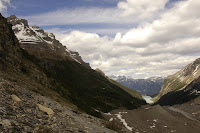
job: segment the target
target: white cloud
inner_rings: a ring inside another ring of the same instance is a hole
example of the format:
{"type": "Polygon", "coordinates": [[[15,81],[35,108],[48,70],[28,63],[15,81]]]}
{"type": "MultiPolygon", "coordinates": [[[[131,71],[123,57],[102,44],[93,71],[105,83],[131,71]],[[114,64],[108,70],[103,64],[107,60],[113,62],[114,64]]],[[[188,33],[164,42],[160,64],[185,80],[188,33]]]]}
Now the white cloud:
{"type": "MultiPolygon", "coordinates": [[[[85,7],[70,9],[61,9],[54,11],[53,11],[46,13],[38,14],[30,16],[20,16],[22,17],[29,20],[32,24],[39,24],[40,26],[49,25],[60,25],[73,24],[71,25],[80,24],[100,24],[98,23],[105,24],[128,24],[132,25],[143,21],[151,21],[155,16],[159,15],[161,10],[165,9],[165,4],[169,1],[167,0],[160,0],[156,2],[152,2],[151,0],[129,0],[122,2],[118,2],[118,6],[116,7],[109,8],[97,7],[85,7]]],[[[90,0],[88,1],[92,1],[94,0],[90,0]]],[[[115,0],[118,1],[120,0],[115,0]]]]}
{"type": "Polygon", "coordinates": [[[119,17],[120,12],[118,9],[114,8],[105,8],[107,9],[101,8],[96,8],[98,7],[91,8],[87,8],[81,7],[83,8],[71,9],[64,9],[51,12],[37,15],[25,17],[22,17],[27,19],[32,23],[37,23],[41,25],[55,25],[76,24],[80,24],[97,23],[95,24],[102,23],[121,23],[122,21],[127,23],[129,21],[127,20],[120,20],[119,17]]]}
{"type": "Polygon", "coordinates": [[[80,31],[74,31],[67,33],[65,31],[53,29],[49,31],[55,31],[57,38],[65,45],[70,49],[78,51],[85,61],[89,61],[93,68],[99,68],[103,70],[108,75],[112,74],[119,75],[129,75],[135,78],[141,78],[153,76],[166,76],[172,74],[199,57],[200,53],[200,14],[199,16],[200,8],[200,1],[196,0],[189,0],[187,1],[177,2],[172,9],[167,9],[162,13],[158,19],[156,19],[150,23],[150,22],[143,23],[132,29],[130,29],[126,34],[117,33],[115,37],[113,38],[106,36],[101,37],[95,33],[91,33],[80,31]]]}
{"type": "Polygon", "coordinates": [[[7,10],[7,4],[10,4],[10,0],[0,0],[0,12],[3,13],[1,12],[6,12],[7,10]]]}
{"type": "Polygon", "coordinates": [[[119,2],[118,4],[118,8],[123,10],[124,11],[122,15],[124,16],[128,16],[133,15],[138,17],[139,18],[149,18],[153,16],[159,11],[163,10],[165,8],[165,4],[169,1],[167,0],[159,0],[155,2],[154,0],[154,2],[151,0],[125,0],[127,1],[119,2]]]}

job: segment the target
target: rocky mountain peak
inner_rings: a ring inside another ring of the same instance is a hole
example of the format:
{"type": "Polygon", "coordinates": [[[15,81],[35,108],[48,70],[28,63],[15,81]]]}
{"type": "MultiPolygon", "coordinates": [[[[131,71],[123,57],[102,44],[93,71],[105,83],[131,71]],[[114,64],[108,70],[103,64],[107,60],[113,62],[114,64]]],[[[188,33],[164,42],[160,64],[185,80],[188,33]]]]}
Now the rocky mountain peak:
{"type": "Polygon", "coordinates": [[[9,22],[10,23],[13,25],[21,24],[22,23],[27,26],[28,26],[28,21],[24,19],[17,18],[15,15],[12,15],[7,18],[7,19],[9,22]]]}
{"type": "Polygon", "coordinates": [[[90,68],[89,64],[84,62],[81,57],[82,56],[79,56],[78,52],[74,52],[67,49],[65,45],[64,47],[58,40],[57,41],[54,34],[52,33],[45,32],[44,30],[39,27],[35,25],[31,26],[28,25],[28,21],[24,19],[17,18],[16,16],[12,15],[11,16],[7,18],[7,20],[12,26],[12,28],[16,36],[19,41],[20,47],[27,50],[29,54],[36,56],[38,58],[52,59],[63,60],[68,60],[76,62],[88,68],[90,68]]]}

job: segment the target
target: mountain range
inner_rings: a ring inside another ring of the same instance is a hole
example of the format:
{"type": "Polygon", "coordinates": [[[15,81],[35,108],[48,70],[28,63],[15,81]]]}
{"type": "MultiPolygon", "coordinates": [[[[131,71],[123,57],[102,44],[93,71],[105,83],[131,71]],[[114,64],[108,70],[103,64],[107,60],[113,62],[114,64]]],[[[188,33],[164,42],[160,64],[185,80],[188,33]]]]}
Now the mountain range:
{"type": "Polygon", "coordinates": [[[152,96],[158,94],[160,92],[162,84],[163,84],[164,78],[162,77],[152,77],[145,79],[134,79],[130,77],[122,76],[116,76],[112,75],[108,77],[110,78],[120,83],[120,84],[137,91],[141,94],[143,95],[147,95],[152,96]]]}

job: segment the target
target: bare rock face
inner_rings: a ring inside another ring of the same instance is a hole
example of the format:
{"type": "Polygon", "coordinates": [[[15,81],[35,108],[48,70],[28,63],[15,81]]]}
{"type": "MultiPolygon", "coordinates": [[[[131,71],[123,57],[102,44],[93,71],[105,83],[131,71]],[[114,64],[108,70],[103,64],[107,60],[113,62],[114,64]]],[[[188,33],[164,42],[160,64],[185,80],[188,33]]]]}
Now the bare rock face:
{"type": "Polygon", "coordinates": [[[29,26],[27,20],[18,18],[16,16],[12,15],[6,19],[11,25],[12,23],[12,28],[15,34],[19,41],[20,46],[24,49],[25,49],[31,54],[41,59],[49,59],[64,60],[68,60],[72,61],[77,62],[88,68],[90,68],[89,64],[84,62],[81,57],[82,56],[79,56],[78,52],[74,52],[69,50],[64,46],[57,40],[56,39],[54,34],[52,33],[45,32],[44,30],[39,27],[35,25],[31,26],[29,26]]]}

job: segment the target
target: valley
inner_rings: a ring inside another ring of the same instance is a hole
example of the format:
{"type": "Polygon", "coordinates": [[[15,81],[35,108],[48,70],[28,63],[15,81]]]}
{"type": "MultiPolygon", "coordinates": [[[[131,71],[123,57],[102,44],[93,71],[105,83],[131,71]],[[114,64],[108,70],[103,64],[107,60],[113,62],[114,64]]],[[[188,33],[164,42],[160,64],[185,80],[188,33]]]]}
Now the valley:
{"type": "Polygon", "coordinates": [[[84,61],[79,53],[69,49],[58,40],[53,33],[49,33],[35,25],[29,25],[27,20],[16,17],[14,14],[5,19],[0,13],[0,104],[0,132],[5,133],[25,133],[29,132],[44,133],[162,133],[200,133],[200,59],[195,60],[177,72],[165,78],[161,77],[151,77],[143,79],[134,79],[130,77],[122,76],[108,76],[101,70],[97,68],[94,70],[89,63],[84,61]]]}

